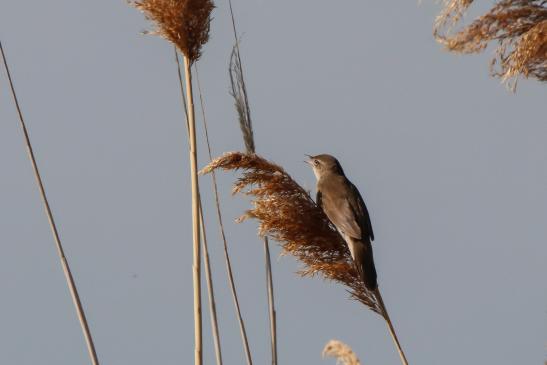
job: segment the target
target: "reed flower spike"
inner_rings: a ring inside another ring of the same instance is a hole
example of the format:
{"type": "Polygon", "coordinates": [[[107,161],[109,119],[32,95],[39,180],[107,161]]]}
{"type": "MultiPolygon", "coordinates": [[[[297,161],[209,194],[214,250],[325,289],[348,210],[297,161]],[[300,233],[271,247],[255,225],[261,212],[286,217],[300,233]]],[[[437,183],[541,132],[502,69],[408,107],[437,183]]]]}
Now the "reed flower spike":
{"type": "Polygon", "coordinates": [[[337,359],[337,365],[361,365],[361,364],[357,356],[350,347],[346,344],[340,341],[336,340],[330,340],[325,346],[322,353],[322,357],[333,357],[337,359]]]}
{"type": "Polygon", "coordinates": [[[452,31],[462,19],[464,13],[474,0],[446,0],[444,9],[436,20],[434,28],[434,35],[437,41],[442,44],[450,51],[460,53],[475,53],[483,51],[490,42],[497,41],[498,45],[495,56],[491,63],[491,74],[508,82],[514,89],[519,75],[527,78],[532,77],[542,81],[547,81],[547,0],[502,0],[498,2],[485,14],[479,17],[468,25],[456,32],[452,31]]]}
{"type": "Polygon", "coordinates": [[[317,206],[307,191],[291,178],[291,176],[280,167],[255,154],[246,154],[238,152],[230,152],[216,159],[199,172],[204,174],[220,168],[226,170],[245,170],[234,186],[233,193],[241,193],[253,196],[252,204],[253,208],[240,218],[239,222],[251,217],[259,220],[259,235],[269,236],[280,243],[284,254],[292,254],[304,265],[298,272],[301,276],[312,276],[319,275],[326,279],[338,282],[348,287],[351,296],[375,312],[383,316],[383,313],[374,293],[367,290],[354,267],[351,255],[343,239],[330,222],[320,207],[317,206]]]}
{"type": "Polygon", "coordinates": [[[229,73],[231,89],[230,93],[234,99],[234,103],[243,137],[247,153],[255,153],[255,148],[254,135],[251,117],[250,116],[250,110],[245,82],[244,82],[242,66],[239,60],[237,44],[232,49],[229,66],[229,73]]]}
{"type": "Polygon", "coordinates": [[[201,55],[201,48],[209,40],[209,31],[211,19],[211,13],[214,8],[214,3],[210,0],[143,0],[130,3],[141,11],[147,19],[153,21],[156,25],[154,30],[146,33],[158,35],[173,43],[193,64],[201,55]]]}

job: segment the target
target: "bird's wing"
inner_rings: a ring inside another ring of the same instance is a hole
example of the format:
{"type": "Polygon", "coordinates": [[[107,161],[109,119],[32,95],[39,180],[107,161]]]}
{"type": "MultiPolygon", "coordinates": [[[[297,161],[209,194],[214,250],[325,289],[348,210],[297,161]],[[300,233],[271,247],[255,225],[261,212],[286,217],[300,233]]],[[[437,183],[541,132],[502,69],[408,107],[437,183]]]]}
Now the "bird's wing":
{"type": "Polygon", "coordinates": [[[322,195],[320,191],[318,189],[316,196],[316,203],[318,207],[322,208],[322,195]]]}
{"type": "Polygon", "coordinates": [[[334,200],[330,203],[323,206],[324,211],[330,220],[336,227],[340,231],[349,236],[356,239],[361,239],[362,236],[360,227],[356,218],[353,210],[347,198],[341,197],[334,200]]]}
{"type": "Polygon", "coordinates": [[[360,193],[358,189],[350,181],[351,190],[352,194],[356,199],[350,199],[351,204],[351,208],[354,214],[355,218],[359,225],[361,233],[361,237],[358,238],[368,237],[372,242],[374,239],[374,235],[371,222],[370,217],[368,210],[360,193]]]}

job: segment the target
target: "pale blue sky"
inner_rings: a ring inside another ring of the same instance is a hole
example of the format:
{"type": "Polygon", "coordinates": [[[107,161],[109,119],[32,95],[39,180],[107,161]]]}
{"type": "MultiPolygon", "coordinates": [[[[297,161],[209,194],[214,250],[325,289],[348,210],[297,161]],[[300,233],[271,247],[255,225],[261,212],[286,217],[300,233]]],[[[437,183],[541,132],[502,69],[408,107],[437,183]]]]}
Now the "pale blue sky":
{"type": "MultiPolygon", "coordinates": [[[[284,166],[302,185],[314,189],[314,176],[302,162],[304,154],[329,153],[336,155],[367,201],[376,235],[375,253],[380,285],[411,364],[431,365],[492,364],[542,364],[546,354],[547,330],[547,154],[546,85],[524,80],[514,95],[487,74],[488,55],[458,56],[444,53],[432,38],[432,23],[439,6],[430,2],[343,1],[235,1],[258,152],[284,166]]],[[[102,365],[190,364],[193,356],[190,197],[186,137],[172,47],[161,39],[138,34],[149,26],[141,14],[121,1],[41,1],[3,0],[0,5],[0,32],[65,249],[80,290],[102,365]]],[[[3,70],[0,74],[0,294],[0,364],[88,364],[86,350],[31,171],[3,70]]],[[[315,279],[301,279],[294,275],[298,265],[290,258],[279,258],[273,264],[278,315],[280,364],[333,364],[319,357],[324,344],[333,337],[349,343],[367,365],[395,364],[399,361],[382,319],[348,299],[344,288],[315,279]]],[[[234,174],[218,175],[230,249],[255,364],[269,363],[269,342],[262,248],[253,221],[238,225],[232,221],[248,207],[243,199],[229,196],[234,174]]],[[[214,154],[243,148],[228,85],[227,65],[233,39],[225,0],[218,1],[210,36],[199,64],[214,154]]],[[[211,197],[209,177],[203,177],[203,185],[225,364],[245,363],[228,287],[211,197]]],[[[214,364],[209,322],[204,323],[205,364],[214,364]]],[[[206,164],[205,149],[201,148],[200,166],[206,164]]]]}

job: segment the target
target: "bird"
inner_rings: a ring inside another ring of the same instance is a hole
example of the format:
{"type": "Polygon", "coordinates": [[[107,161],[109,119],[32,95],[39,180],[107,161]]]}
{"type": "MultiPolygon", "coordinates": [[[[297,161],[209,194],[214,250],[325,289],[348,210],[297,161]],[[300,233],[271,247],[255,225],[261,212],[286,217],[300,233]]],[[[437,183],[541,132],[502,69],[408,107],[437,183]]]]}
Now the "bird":
{"type": "Polygon", "coordinates": [[[346,176],[339,161],[333,156],[326,154],[321,154],[316,156],[306,155],[309,159],[305,161],[311,166],[317,181],[317,191],[316,202],[344,239],[350,251],[356,269],[367,289],[374,292],[377,288],[377,273],[375,268],[371,241],[375,240],[369,213],[362,197],[358,189],[346,176]]]}

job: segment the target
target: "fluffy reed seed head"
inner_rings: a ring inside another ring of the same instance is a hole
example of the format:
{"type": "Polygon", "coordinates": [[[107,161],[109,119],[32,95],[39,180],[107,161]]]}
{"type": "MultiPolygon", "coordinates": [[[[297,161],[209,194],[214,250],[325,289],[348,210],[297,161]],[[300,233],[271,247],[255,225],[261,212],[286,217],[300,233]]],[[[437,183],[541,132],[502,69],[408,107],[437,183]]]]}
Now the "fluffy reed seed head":
{"type": "Polygon", "coordinates": [[[238,43],[236,43],[233,47],[230,58],[229,71],[231,90],[230,94],[234,97],[234,102],[237,113],[240,126],[247,153],[255,153],[255,147],[254,136],[246,86],[244,80],[242,66],[240,60],[238,43]]]}
{"type": "Polygon", "coordinates": [[[350,347],[346,344],[340,341],[336,340],[330,340],[325,346],[322,353],[323,357],[329,356],[337,359],[337,365],[359,365],[361,364],[357,356],[350,347]]]}
{"type": "Polygon", "coordinates": [[[215,4],[210,0],[141,0],[130,3],[143,13],[145,17],[155,23],[155,29],[147,33],[158,35],[173,43],[191,62],[195,62],[201,55],[201,48],[208,41],[211,18],[211,13],[215,4]]]}
{"type": "Polygon", "coordinates": [[[498,41],[498,47],[491,63],[491,74],[501,78],[515,89],[518,76],[533,77],[541,81],[547,81],[547,0],[502,0],[495,4],[489,11],[455,33],[451,32],[461,20],[466,9],[472,4],[473,0],[445,0],[445,8],[436,19],[434,29],[434,35],[437,41],[444,45],[450,51],[461,53],[475,53],[484,50],[491,41],[498,41]]]}
{"type": "Polygon", "coordinates": [[[233,188],[233,193],[242,193],[253,197],[252,202],[253,207],[237,220],[240,222],[251,217],[259,220],[259,234],[268,236],[280,243],[284,254],[290,254],[297,258],[304,266],[297,272],[302,276],[311,276],[320,275],[326,279],[335,281],[347,286],[352,297],[382,316],[381,310],[373,292],[367,290],[355,268],[348,248],[343,239],[321,209],[315,203],[307,191],[300,186],[283,168],[255,154],[246,154],[238,152],[230,152],[214,160],[199,172],[205,174],[217,169],[232,170],[243,170],[242,176],[238,179],[233,188]]]}

